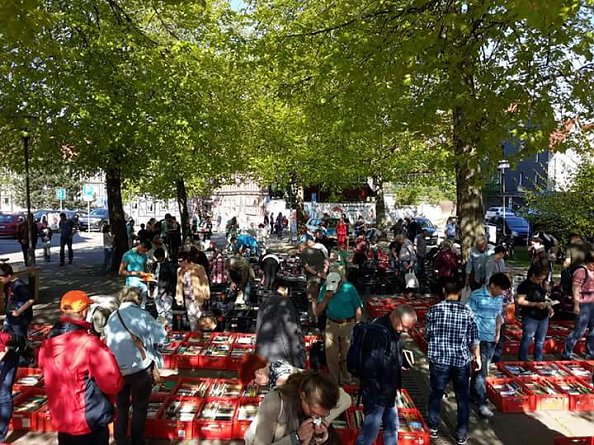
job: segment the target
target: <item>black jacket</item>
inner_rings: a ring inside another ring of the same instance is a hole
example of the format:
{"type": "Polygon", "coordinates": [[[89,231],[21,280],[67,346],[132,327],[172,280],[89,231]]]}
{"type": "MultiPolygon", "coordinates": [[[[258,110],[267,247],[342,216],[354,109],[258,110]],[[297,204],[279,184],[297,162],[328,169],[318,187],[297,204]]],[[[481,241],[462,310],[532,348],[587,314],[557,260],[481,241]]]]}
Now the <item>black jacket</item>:
{"type": "Polygon", "coordinates": [[[372,403],[384,406],[394,406],[396,393],[402,386],[402,378],[401,374],[402,364],[402,354],[400,334],[393,329],[388,313],[374,321],[380,323],[388,329],[390,337],[387,344],[384,336],[377,332],[369,330],[361,349],[362,359],[362,368],[361,391],[364,405],[372,403]]]}

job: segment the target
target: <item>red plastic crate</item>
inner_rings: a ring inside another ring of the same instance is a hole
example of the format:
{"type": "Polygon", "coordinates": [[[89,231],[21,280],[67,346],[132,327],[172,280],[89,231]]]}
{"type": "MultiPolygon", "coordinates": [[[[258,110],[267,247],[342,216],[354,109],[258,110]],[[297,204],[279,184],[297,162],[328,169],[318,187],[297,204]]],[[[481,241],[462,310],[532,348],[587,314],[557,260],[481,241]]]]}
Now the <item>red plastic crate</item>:
{"type": "Polygon", "coordinates": [[[180,343],[184,341],[191,335],[189,332],[183,331],[170,331],[166,334],[171,343],[172,342],[180,343]]]}
{"type": "Polygon", "coordinates": [[[260,403],[261,399],[257,398],[242,398],[239,403],[235,415],[233,423],[233,427],[232,436],[233,439],[243,440],[245,433],[249,427],[255,415],[251,416],[248,410],[255,406],[256,408],[256,413],[260,403]],[[247,406],[251,408],[243,408],[247,406]]]}
{"type": "Polygon", "coordinates": [[[513,361],[508,361],[506,362],[498,362],[496,365],[497,368],[510,377],[514,378],[515,377],[524,379],[525,378],[536,378],[540,375],[530,367],[529,362],[513,361]]]}
{"type": "Polygon", "coordinates": [[[177,398],[173,397],[164,403],[156,418],[152,423],[152,437],[157,438],[173,440],[177,439],[181,440],[194,438],[194,423],[197,413],[199,413],[204,400],[196,398],[177,398]],[[179,404],[192,409],[192,412],[182,419],[178,418],[170,418],[168,413],[174,412],[179,404]]]}
{"type": "Polygon", "coordinates": [[[168,369],[174,369],[177,367],[176,358],[176,352],[181,343],[182,342],[173,341],[168,344],[164,346],[161,350],[163,361],[163,368],[168,369]]]}
{"type": "Polygon", "coordinates": [[[188,377],[186,378],[180,378],[176,387],[173,393],[173,397],[181,397],[204,398],[208,396],[208,391],[212,383],[213,379],[205,378],[192,378],[188,377]]]}
{"type": "Polygon", "coordinates": [[[242,359],[245,355],[254,352],[255,348],[254,346],[241,346],[236,344],[232,347],[228,362],[228,370],[237,370],[242,359]]]}
{"type": "Polygon", "coordinates": [[[209,343],[212,335],[212,333],[208,332],[191,332],[183,341],[186,343],[193,345],[205,345],[209,343]]]}
{"type": "Polygon", "coordinates": [[[594,369],[593,362],[589,361],[562,361],[557,362],[566,369],[572,376],[582,378],[587,380],[592,381],[592,374],[594,369]]]}
{"type": "Polygon", "coordinates": [[[42,371],[38,368],[18,367],[16,373],[13,386],[14,389],[21,389],[41,387],[43,386],[43,376],[42,371]],[[29,381],[21,380],[29,377],[29,381]],[[37,379],[36,384],[33,380],[37,379]]]}
{"type": "Polygon", "coordinates": [[[527,363],[528,367],[536,372],[540,376],[545,377],[551,379],[563,379],[572,377],[572,375],[561,363],[563,362],[551,361],[543,361],[539,362],[531,362],[527,363]]]}
{"type": "Polygon", "coordinates": [[[13,413],[11,421],[12,429],[17,430],[23,430],[34,431],[38,430],[39,417],[38,412],[43,409],[44,405],[47,405],[47,396],[44,389],[39,388],[37,389],[33,389],[24,392],[15,399],[13,405],[13,413]],[[45,398],[45,402],[25,410],[26,403],[40,397],[45,398]]]}
{"type": "Polygon", "coordinates": [[[255,346],[255,334],[245,333],[237,333],[234,339],[234,348],[235,346],[246,347],[255,346]]]}
{"type": "Polygon", "coordinates": [[[184,342],[177,349],[175,356],[176,367],[186,369],[192,369],[201,367],[201,356],[205,347],[204,345],[196,344],[191,344],[184,342]]]}
{"type": "Polygon", "coordinates": [[[230,353],[231,349],[231,344],[221,343],[211,343],[204,348],[201,355],[199,355],[199,362],[198,367],[205,369],[212,369],[225,370],[229,368],[230,353]]]}
{"type": "Polygon", "coordinates": [[[508,413],[521,412],[530,412],[535,411],[535,402],[534,395],[527,389],[519,384],[518,379],[510,378],[504,379],[489,379],[486,384],[487,394],[492,403],[502,412],[508,413]],[[506,385],[512,385],[518,392],[511,394],[502,393],[506,385]]]}
{"type": "Polygon", "coordinates": [[[554,439],[554,445],[594,445],[594,437],[559,437],[554,439]]]}
{"type": "Polygon", "coordinates": [[[568,395],[569,401],[569,411],[590,411],[594,410],[594,387],[591,383],[575,377],[556,380],[554,383],[559,389],[568,395]],[[571,388],[577,386],[590,391],[590,393],[583,393],[576,391],[571,388]]]}
{"type": "MultiPolygon", "coordinates": [[[[398,443],[401,445],[428,445],[430,442],[430,437],[429,430],[420,412],[416,409],[403,409],[398,410],[399,420],[398,443]]],[[[352,436],[354,441],[359,433],[361,424],[363,417],[363,407],[354,407],[347,410],[346,414],[348,426],[354,433],[352,436]]],[[[380,430],[376,444],[383,444],[383,430],[380,430]]]]}
{"type": "Polygon", "coordinates": [[[535,410],[540,411],[566,411],[569,407],[569,398],[567,394],[562,392],[552,381],[544,378],[536,378],[532,379],[524,379],[520,380],[520,384],[527,388],[534,395],[535,405],[535,410]],[[551,394],[539,392],[539,387],[550,388],[558,393],[551,394]]]}
{"type": "Polygon", "coordinates": [[[342,412],[338,418],[331,422],[331,426],[332,425],[342,444],[353,444],[357,437],[358,431],[353,429],[349,427],[346,412],[342,412]]]}
{"type": "Polygon", "coordinates": [[[178,385],[180,379],[176,376],[163,377],[161,383],[152,386],[152,394],[158,394],[167,396],[172,395],[174,391],[178,385]]]}
{"type": "Polygon", "coordinates": [[[231,440],[233,437],[233,422],[238,405],[238,401],[231,399],[223,399],[207,398],[203,403],[193,425],[193,437],[200,439],[219,440],[231,440]],[[209,409],[218,410],[219,414],[224,409],[225,416],[229,415],[228,419],[219,417],[212,412],[208,413],[209,409]]]}
{"type": "Polygon", "coordinates": [[[165,404],[171,398],[163,393],[152,393],[149,399],[149,408],[145,425],[145,433],[147,437],[157,437],[159,426],[157,419],[165,404]],[[152,406],[156,407],[156,411],[151,409],[152,406]]]}
{"type": "Polygon", "coordinates": [[[238,399],[240,398],[244,388],[238,379],[212,379],[208,391],[208,397],[217,399],[222,398],[227,398],[238,399]]]}

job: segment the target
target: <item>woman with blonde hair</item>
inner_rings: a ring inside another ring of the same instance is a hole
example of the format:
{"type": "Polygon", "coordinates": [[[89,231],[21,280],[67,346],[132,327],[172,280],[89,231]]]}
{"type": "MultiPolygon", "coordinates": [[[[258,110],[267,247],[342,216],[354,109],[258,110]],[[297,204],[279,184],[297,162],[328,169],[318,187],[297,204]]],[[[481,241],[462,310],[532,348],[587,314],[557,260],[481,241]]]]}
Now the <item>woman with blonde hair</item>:
{"type": "Polygon", "coordinates": [[[177,273],[177,282],[175,299],[178,306],[185,306],[189,324],[191,331],[196,331],[201,314],[201,308],[205,301],[210,299],[210,290],[208,278],[205,268],[201,265],[192,262],[193,257],[191,253],[185,251],[180,253],[178,258],[179,266],[177,273]]]}
{"type": "Polygon", "coordinates": [[[120,303],[119,308],[110,315],[104,330],[107,344],[115,356],[124,379],[124,386],[117,395],[117,414],[115,423],[114,434],[117,445],[129,444],[127,436],[130,405],[132,408],[132,415],[131,428],[132,444],[143,444],[145,440],[144,430],[147,414],[149,399],[154,381],[158,374],[154,368],[162,367],[162,358],[157,349],[158,345],[164,343],[166,336],[165,329],[146,311],[140,307],[142,300],[140,289],[133,287],[126,287],[118,295],[120,303]]]}

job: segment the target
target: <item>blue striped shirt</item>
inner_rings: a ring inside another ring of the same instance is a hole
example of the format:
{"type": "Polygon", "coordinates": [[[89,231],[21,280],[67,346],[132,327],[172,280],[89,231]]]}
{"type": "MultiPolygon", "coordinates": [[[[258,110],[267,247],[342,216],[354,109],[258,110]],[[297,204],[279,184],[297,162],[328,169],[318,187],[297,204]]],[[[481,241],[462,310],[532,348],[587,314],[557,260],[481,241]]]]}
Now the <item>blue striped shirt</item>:
{"type": "Polygon", "coordinates": [[[477,321],[480,341],[494,342],[497,334],[496,330],[497,317],[502,314],[504,297],[502,296],[493,297],[489,292],[487,287],[484,286],[472,292],[466,304],[475,314],[477,321]]]}

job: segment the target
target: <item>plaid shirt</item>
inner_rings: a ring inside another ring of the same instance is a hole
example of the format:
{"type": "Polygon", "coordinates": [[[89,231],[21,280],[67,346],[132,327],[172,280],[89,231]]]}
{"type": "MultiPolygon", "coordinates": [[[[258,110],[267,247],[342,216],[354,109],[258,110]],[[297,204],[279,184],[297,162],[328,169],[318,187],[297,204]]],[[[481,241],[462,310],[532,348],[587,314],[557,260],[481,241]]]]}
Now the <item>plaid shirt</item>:
{"type": "Polygon", "coordinates": [[[428,343],[428,356],[429,362],[460,367],[467,365],[471,359],[470,352],[470,347],[479,344],[478,330],[475,315],[469,308],[456,301],[445,300],[431,307],[426,318],[426,336],[428,343]]]}

